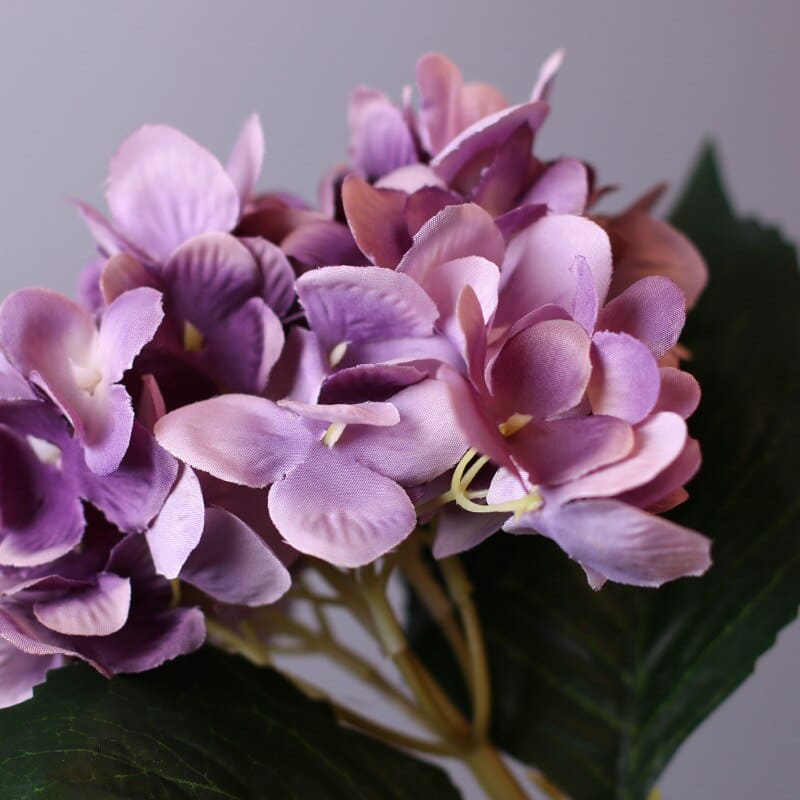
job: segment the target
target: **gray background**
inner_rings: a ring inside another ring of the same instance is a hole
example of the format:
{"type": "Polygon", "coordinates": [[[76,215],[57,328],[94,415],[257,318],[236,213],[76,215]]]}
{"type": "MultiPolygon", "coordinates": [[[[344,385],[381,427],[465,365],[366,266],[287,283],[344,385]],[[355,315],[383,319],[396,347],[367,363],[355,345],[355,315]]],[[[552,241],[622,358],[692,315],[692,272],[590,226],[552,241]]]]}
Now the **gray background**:
{"type": "MultiPolygon", "coordinates": [[[[399,96],[401,86],[412,79],[414,59],[427,50],[442,50],[460,63],[469,78],[491,80],[515,100],[527,97],[539,62],[557,46],[566,46],[568,58],[556,88],[554,112],[539,141],[541,154],[583,156],[597,165],[602,179],[624,185],[621,201],[665,177],[679,184],[703,136],[713,136],[721,145],[730,186],[738,208],[781,224],[793,239],[800,238],[797,84],[800,73],[800,12],[796,0],[699,0],[584,2],[473,1],[333,2],[110,2],[103,0],[67,3],[0,0],[0,239],[3,249],[1,293],[34,283],[72,292],[78,269],[91,253],[90,241],[65,200],[72,195],[100,203],[107,160],[124,136],[143,122],[167,122],[181,128],[225,157],[244,116],[259,110],[268,137],[264,185],[292,188],[312,198],[318,176],[345,153],[345,96],[354,83],[367,82],[399,96]]],[[[683,747],[661,782],[665,800],[705,798],[793,800],[800,795],[799,677],[800,625],[794,624],[759,664],[757,672],[683,747]]]]}

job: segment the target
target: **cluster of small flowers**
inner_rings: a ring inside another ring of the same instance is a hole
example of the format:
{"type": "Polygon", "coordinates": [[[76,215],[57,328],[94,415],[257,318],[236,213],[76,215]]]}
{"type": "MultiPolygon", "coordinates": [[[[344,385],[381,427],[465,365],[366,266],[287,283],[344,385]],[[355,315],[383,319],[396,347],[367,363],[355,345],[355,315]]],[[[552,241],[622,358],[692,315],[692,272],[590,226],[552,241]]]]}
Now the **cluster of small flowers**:
{"type": "Polygon", "coordinates": [[[199,647],[205,638],[204,608],[234,612],[275,602],[290,588],[292,567],[308,555],[342,568],[367,565],[398,546],[421,525],[435,532],[433,555],[439,559],[469,549],[499,530],[548,536],[581,565],[596,589],[607,580],[646,586],[702,572],[710,565],[707,539],[656,515],[686,499],[684,485],[699,467],[700,453],[684,422],[699,403],[699,386],[679,365],[681,328],[707,277],[702,259],[684,236],[650,215],[655,192],[614,217],[591,213],[601,194],[590,167],[573,157],[544,162],[531,154],[561,54],[543,65],[530,101],[511,106],[493,86],[464,82],[457,67],[441,55],[428,55],[417,63],[418,108],[407,90],[400,107],[376,90],[360,87],[351,95],[349,164],[333,169],[322,182],[318,210],[287,193],[255,193],[265,147],[258,118],[247,120],[226,166],[187,136],[167,126],[145,126],[128,137],[111,161],[106,194],[110,217],[78,203],[100,255],[82,274],[78,304],[47,289],[22,289],[4,300],[0,313],[0,706],[24,700],[49,669],[77,656],[107,675],[146,670],[199,647]]]}

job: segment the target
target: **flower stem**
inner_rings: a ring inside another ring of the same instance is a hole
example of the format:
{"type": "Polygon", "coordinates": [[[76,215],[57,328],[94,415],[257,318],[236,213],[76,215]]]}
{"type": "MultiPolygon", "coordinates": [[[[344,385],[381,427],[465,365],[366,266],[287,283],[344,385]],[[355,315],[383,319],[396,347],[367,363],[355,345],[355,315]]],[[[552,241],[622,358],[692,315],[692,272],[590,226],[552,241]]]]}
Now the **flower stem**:
{"type": "Polygon", "coordinates": [[[491,800],[528,800],[528,796],[494,747],[488,742],[484,741],[463,757],[464,762],[469,768],[473,775],[491,800]]]}

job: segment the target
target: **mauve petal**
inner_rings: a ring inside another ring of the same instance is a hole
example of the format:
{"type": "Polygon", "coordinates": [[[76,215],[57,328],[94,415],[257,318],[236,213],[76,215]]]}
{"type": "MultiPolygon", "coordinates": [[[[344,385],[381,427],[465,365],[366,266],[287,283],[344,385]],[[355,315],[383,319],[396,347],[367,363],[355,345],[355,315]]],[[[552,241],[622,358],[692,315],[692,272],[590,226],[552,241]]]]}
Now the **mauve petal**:
{"type": "Polygon", "coordinates": [[[542,65],[538,74],[536,83],[532,91],[531,96],[531,101],[543,100],[547,100],[552,87],[553,82],[561,67],[566,53],[563,49],[559,49],[549,56],[542,65]]]}
{"type": "Polygon", "coordinates": [[[278,405],[308,419],[330,423],[384,427],[396,425],[400,419],[398,410],[392,403],[367,401],[350,404],[314,404],[285,399],[278,401],[278,405]]]}
{"type": "Polygon", "coordinates": [[[630,423],[640,422],[651,412],[659,395],[660,375],[657,363],[649,349],[637,339],[625,333],[600,332],[593,335],[591,352],[592,372],[587,391],[593,412],[618,417],[630,423]]]}
{"type": "Polygon", "coordinates": [[[413,163],[400,167],[383,176],[374,183],[375,188],[382,189],[394,189],[410,195],[424,188],[432,188],[447,189],[446,183],[426,164],[413,163]]]}
{"type": "Polygon", "coordinates": [[[308,272],[297,281],[296,288],[311,328],[329,348],[342,342],[357,343],[403,337],[415,337],[431,335],[438,312],[435,305],[422,288],[407,275],[378,267],[335,266],[308,272]]]}
{"type": "Polygon", "coordinates": [[[673,411],[685,419],[692,415],[699,405],[701,397],[701,389],[696,379],[688,372],[672,367],[663,367],[659,368],[660,376],[660,392],[653,411],[673,411]]]}
{"type": "Polygon", "coordinates": [[[20,608],[11,609],[0,607],[0,637],[17,649],[27,654],[39,656],[48,656],[59,655],[74,656],[78,654],[64,645],[62,638],[57,635],[47,636],[50,632],[41,626],[30,613],[26,613],[20,608]]]}
{"type": "Polygon", "coordinates": [[[457,179],[455,188],[470,193],[470,199],[479,205],[494,217],[502,214],[512,208],[529,182],[528,174],[533,140],[533,133],[527,125],[523,125],[499,148],[488,166],[483,166],[478,158],[476,175],[469,168],[462,170],[457,179]]]}
{"type": "Polygon", "coordinates": [[[597,291],[591,270],[585,259],[579,255],[570,269],[575,272],[575,293],[571,310],[571,317],[591,336],[595,328],[598,311],[598,302],[597,291]]]}
{"type": "Polygon", "coordinates": [[[416,191],[406,199],[404,215],[408,232],[412,237],[417,235],[424,226],[440,212],[449,206],[460,205],[465,202],[463,197],[455,192],[444,188],[429,186],[416,191]]]}
{"type": "Polygon", "coordinates": [[[535,133],[545,120],[549,111],[548,105],[543,102],[533,102],[506,108],[481,119],[462,132],[434,157],[430,164],[441,177],[449,183],[454,180],[462,168],[478,155],[502,145],[521,125],[526,125],[535,133]]]}
{"type": "Polygon", "coordinates": [[[654,588],[680,577],[702,575],[711,565],[709,540],[698,533],[620,502],[611,500],[588,500],[569,504],[552,513],[537,516],[537,530],[552,539],[572,558],[608,579],[620,583],[654,588]]]}
{"type": "Polygon", "coordinates": [[[121,629],[127,620],[131,601],[131,585],[130,580],[111,573],[101,573],[93,587],[69,592],[58,598],[34,604],[33,610],[37,620],[51,630],[64,635],[75,636],[107,636],[121,629]]]}
{"type": "Polygon", "coordinates": [[[99,475],[107,475],[118,468],[128,448],[134,421],[134,414],[130,397],[123,385],[115,384],[96,392],[91,403],[84,403],[80,413],[83,430],[76,425],[76,431],[84,447],[86,463],[92,471],[99,475]]]}
{"type": "Polygon", "coordinates": [[[289,572],[279,559],[253,530],[240,519],[222,508],[208,508],[205,512],[205,525],[200,542],[189,557],[180,574],[181,579],[200,589],[218,601],[237,605],[258,606],[273,603],[287,592],[291,584],[291,578],[289,572]]]}
{"type": "Polygon", "coordinates": [[[295,274],[286,256],[279,247],[263,238],[255,237],[247,237],[240,240],[250,251],[256,260],[262,277],[261,296],[269,307],[280,317],[285,316],[291,308],[295,299],[294,284],[295,274]]]}
{"type": "Polygon", "coordinates": [[[563,158],[546,167],[544,171],[521,201],[522,204],[545,204],[552,214],[583,214],[588,203],[589,187],[589,176],[585,163],[573,158],[563,158]]]}
{"type": "Polygon", "coordinates": [[[164,262],[178,246],[195,236],[207,232],[232,230],[238,218],[240,209],[238,193],[232,180],[212,154],[181,132],[164,125],[149,125],[141,128],[128,137],[111,160],[106,198],[116,229],[159,262],[164,262]]]}
{"type": "Polygon", "coordinates": [[[436,335],[423,337],[404,337],[348,346],[346,353],[340,364],[343,369],[362,364],[410,364],[431,373],[437,369],[440,363],[449,364],[457,368],[463,368],[463,359],[453,344],[443,336],[436,335]]]}
{"type": "Polygon", "coordinates": [[[474,203],[446,207],[422,227],[414,237],[413,244],[398,265],[397,270],[409,275],[422,284],[430,271],[438,265],[448,261],[470,256],[480,256],[496,264],[502,264],[505,246],[501,233],[488,213],[474,203]]]}
{"type": "Polygon", "coordinates": [[[680,288],[671,280],[662,276],[654,275],[639,280],[632,284],[608,303],[599,314],[597,329],[628,333],[643,342],[651,351],[656,359],[663,357],[677,342],[686,318],[685,298],[680,288]]]}
{"type": "Polygon", "coordinates": [[[281,534],[291,546],[299,551],[342,567],[357,567],[370,563],[402,542],[416,527],[416,516],[414,508],[405,492],[394,481],[321,446],[312,458],[272,486],[268,501],[270,516],[281,534]]]}
{"type": "Polygon", "coordinates": [[[101,257],[88,263],[80,272],[77,287],[77,300],[81,306],[94,315],[100,315],[105,305],[100,285],[100,277],[106,262],[106,257],[101,257]]]}
{"type": "Polygon", "coordinates": [[[289,331],[282,353],[272,370],[267,388],[267,396],[272,400],[287,398],[310,403],[316,401],[323,381],[330,368],[329,361],[317,336],[312,332],[304,328],[293,326],[289,331]]]}
{"type": "Polygon", "coordinates": [[[227,481],[253,487],[264,486],[273,482],[305,460],[314,442],[314,436],[308,426],[292,413],[263,398],[244,395],[230,394],[195,403],[173,411],[157,422],[155,429],[156,438],[162,446],[185,463],[227,481]]]}
{"type": "Polygon", "coordinates": [[[402,112],[381,92],[360,85],[351,92],[348,116],[350,133],[349,156],[351,163],[369,178],[377,178],[403,166],[417,161],[416,147],[410,130],[402,112]]]}
{"type": "Polygon", "coordinates": [[[463,354],[467,367],[467,373],[477,391],[482,395],[488,395],[485,373],[488,345],[486,319],[479,299],[472,287],[465,287],[459,294],[456,306],[456,316],[461,334],[463,338],[463,354]]]}
{"type": "Polygon", "coordinates": [[[362,252],[376,265],[394,268],[411,245],[411,241],[404,215],[407,196],[400,191],[374,188],[361,178],[355,175],[348,175],[342,186],[342,201],[348,224],[355,240],[362,252]]]}
{"type": "Polygon", "coordinates": [[[163,318],[162,294],[149,286],[130,290],[117,297],[106,310],[102,317],[98,338],[99,356],[101,360],[104,380],[110,384],[121,380],[126,370],[130,369],[135,358],[143,348],[154,336],[163,318]]]}
{"type": "Polygon", "coordinates": [[[588,384],[591,371],[590,352],[590,341],[584,330],[576,323],[563,320],[550,320],[535,324],[521,331],[507,341],[495,359],[491,369],[491,390],[498,407],[506,417],[516,413],[529,414],[538,420],[550,418],[565,412],[580,402],[588,384]]]}
{"type": "Polygon", "coordinates": [[[454,466],[467,448],[467,444],[456,421],[447,384],[441,380],[428,379],[400,391],[392,397],[392,405],[396,407],[400,417],[399,423],[391,427],[347,427],[333,450],[350,458],[403,485],[411,486],[427,482],[454,466]]]}
{"type": "Polygon", "coordinates": [[[33,696],[33,688],[45,681],[47,672],[51,669],[59,667],[63,664],[63,658],[59,655],[39,656],[25,653],[14,647],[3,638],[0,638],[0,674],[2,678],[0,685],[0,708],[7,708],[29,699],[33,696]]]}
{"type": "Polygon", "coordinates": [[[516,462],[529,473],[531,481],[538,484],[555,485],[578,478],[596,469],[618,461],[630,454],[634,444],[634,433],[629,425],[618,419],[606,416],[588,416],[559,419],[540,424],[531,422],[507,441],[516,462]]]}
{"type": "Polygon", "coordinates": [[[123,249],[127,249],[126,244],[120,235],[108,220],[100,211],[81,201],[75,200],[73,202],[78,212],[96,243],[101,253],[107,256],[111,256],[123,249]]]}
{"type": "Polygon", "coordinates": [[[509,325],[525,314],[545,304],[555,304],[571,310],[575,295],[577,274],[572,268],[578,257],[583,257],[588,264],[596,285],[598,301],[601,305],[606,296],[611,278],[612,260],[609,238],[601,227],[589,219],[571,215],[548,215],[533,223],[530,227],[516,235],[509,243],[501,273],[501,296],[496,325],[509,325]]]}
{"type": "Polygon", "coordinates": [[[357,245],[350,230],[347,226],[333,220],[321,219],[302,224],[286,236],[280,243],[286,255],[294,258],[306,268],[343,264],[364,264],[368,262],[357,245]]]}
{"type": "Polygon", "coordinates": [[[136,419],[144,428],[152,433],[155,424],[166,412],[166,403],[154,375],[148,373],[141,376],[142,389],[136,406],[136,419]]]}
{"type": "Polygon", "coordinates": [[[160,288],[155,278],[137,259],[127,253],[117,253],[105,262],[99,278],[99,284],[103,299],[106,305],[110,304],[125,292],[142,287],[160,288]]]}
{"type": "Polygon", "coordinates": [[[516,235],[529,227],[548,213],[547,205],[538,204],[527,204],[515,208],[496,218],[494,221],[500,231],[507,245],[516,235]]]}
{"type": "Polygon", "coordinates": [[[253,195],[256,183],[262,169],[264,154],[264,135],[258,114],[252,114],[245,122],[234,145],[227,163],[227,172],[238,193],[240,209],[244,208],[253,195]]]}
{"type": "Polygon", "coordinates": [[[366,364],[338,370],[324,380],[319,396],[319,402],[325,404],[348,403],[357,403],[367,401],[382,402],[388,400],[400,390],[420,382],[426,377],[424,372],[413,366],[381,364],[366,364]]]}
{"type": "Polygon", "coordinates": [[[668,412],[661,412],[653,415],[634,429],[634,446],[630,454],[622,460],[563,485],[554,496],[561,503],[578,499],[615,496],[647,484],[673,463],[683,451],[687,437],[686,423],[678,415],[668,412]]]}
{"type": "Polygon", "coordinates": [[[470,513],[452,504],[440,509],[432,551],[434,558],[442,559],[459,554],[475,547],[502,528],[509,514],[485,513],[470,513]]]}
{"type": "Polygon", "coordinates": [[[607,221],[606,227],[610,236],[615,255],[614,275],[610,291],[611,297],[621,294],[628,286],[645,277],[652,275],[659,275],[670,279],[679,286],[685,296],[687,308],[692,308],[706,284],[708,277],[707,268],[699,251],[685,236],[672,226],[645,213],[634,211],[607,221]]]}
{"type": "Polygon", "coordinates": [[[37,400],[39,397],[29,382],[13,367],[4,354],[0,350],[0,400],[37,400]]]}

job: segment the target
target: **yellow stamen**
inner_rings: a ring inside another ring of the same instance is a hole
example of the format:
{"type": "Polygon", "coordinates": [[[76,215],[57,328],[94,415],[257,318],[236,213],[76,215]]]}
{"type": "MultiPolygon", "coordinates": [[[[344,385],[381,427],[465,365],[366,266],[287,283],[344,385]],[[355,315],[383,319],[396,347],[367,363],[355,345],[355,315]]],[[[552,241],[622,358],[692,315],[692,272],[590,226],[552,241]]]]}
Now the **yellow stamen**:
{"type": "Polygon", "coordinates": [[[499,425],[498,429],[502,436],[509,437],[524,427],[532,420],[532,416],[518,413],[512,415],[504,422],[499,425]]]}
{"type": "Polygon", "coordinates": [[[347,351],[349,343],[345,341],[343,341],[334,346],[330,352],[329,357],[329,362],[331,367],[336,367],[343,359],[347,351]]]}
{"type": "Polygon", "coordinates": [[[333,448],[342,435],[346,427],[346,423],[335,422],[330,424],[322,438],[322,442],[330,448],[333,448]]]}
{"type": "Polygon", "coordinates": [[[170,606],[172,608],[178,606],[181,600],[181,584],[180,579],[176,578],[169,581],[172,595],[170,606]]]}
{"type": "Polygon", "coordinates": [[[188,352],[199,353],[203,350],[204,338],[202,333],[190,321],[185,321],[184,326],[184,336],[183,334],[184,347],[188,352]]]}

